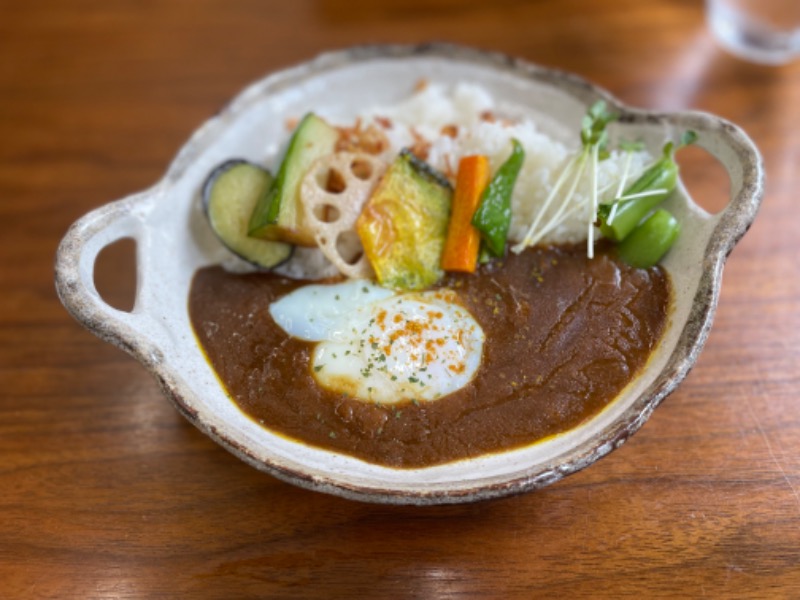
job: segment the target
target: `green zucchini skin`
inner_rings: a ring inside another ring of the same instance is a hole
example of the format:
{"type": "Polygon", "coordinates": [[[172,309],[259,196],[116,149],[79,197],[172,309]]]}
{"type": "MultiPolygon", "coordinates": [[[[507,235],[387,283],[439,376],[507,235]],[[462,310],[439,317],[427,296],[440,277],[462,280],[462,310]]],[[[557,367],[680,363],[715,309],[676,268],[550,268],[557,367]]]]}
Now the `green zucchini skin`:
{"type": "Polygon", "coordinates": [[[264,194],[258,200],[251,217],[248,232],[250,236],[274,240],[279,240],[305,246],[316,246],[314,234],[305,218],[299,194],[302,179],[316,160],[333,152],[340,136],[339,131],[324,120],[313,113],[308,113],[303,117],[291,137],[287,151],[278,169],[276,177],[264,194]]]}
{"type": "Polygon", "coordinates": [[[226,248],[246,261],[260,268],[269,269],[276,267],[290,258],[294,248],[291,244],[254,238],[248,235],[248,225],[255,205],[272,183],[273,177],[268,171],[257,165],[242,159],[231,159],[217,166],[208,176],[202,187],[203,208],[213,231],[226,248]]]}

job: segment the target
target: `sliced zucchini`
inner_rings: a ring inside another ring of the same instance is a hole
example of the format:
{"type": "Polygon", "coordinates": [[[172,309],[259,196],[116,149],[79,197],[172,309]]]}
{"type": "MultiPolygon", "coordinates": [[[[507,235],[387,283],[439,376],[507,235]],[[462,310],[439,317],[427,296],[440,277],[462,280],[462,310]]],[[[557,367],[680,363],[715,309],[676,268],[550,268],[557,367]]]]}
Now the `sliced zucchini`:
{"type": "Polygon", "coordinates": [[[259,267],[272,268],[287,260],[292,254],[293,246],[286,243],[248,237],[248,224],[256,202],[270,186],[273,178],[269,172],[258,166],[243,160],[228,160],[214,169],[205,182],[202,193],[205,212],[213,231],[227,248],[245,260],[259,267]]]}
{"type": "Polygon", "coordinates": [[[449,219],[452,190],[448,182],[424,163],[405,150],[391,164],[364,207],[356,225],[365,253],[373,268],[380,284],[398,290],[417,290],[426,288],[437,282],[443,275],[440,264],[449,219]]]}
{"type": "Polygon", "coordinates": [[[305,219],[300,196],[301,181],[315,160],[334,152],[339,136],[338,130],[313,113],[308,113],[301,121],[292,136],[285,156],[280,166],[276,177],[266,192],[258,200],[249,223],[249,235],[265,239],[278,240],[306,246],[316,246],[314,234],[305,219]]]}

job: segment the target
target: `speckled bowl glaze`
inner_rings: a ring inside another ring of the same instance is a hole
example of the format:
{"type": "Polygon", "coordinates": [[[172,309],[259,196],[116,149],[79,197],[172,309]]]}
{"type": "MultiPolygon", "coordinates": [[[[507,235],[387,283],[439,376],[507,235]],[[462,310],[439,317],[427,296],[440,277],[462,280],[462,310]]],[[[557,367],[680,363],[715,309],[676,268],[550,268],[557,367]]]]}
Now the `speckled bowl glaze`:
{"type": "Polygon", "coordinates": [[[589,465],[622,444],[640,428],[663,399],[679,385],[697,359],[711,327],[726,258],[755,218],[763,192],[763,164],[753,144],[738,127],[715,116],[698,112],[658,113],[627,107],[606,92],[577,77],[493,53],[449,45],[359,47],[325,54],[307,63],[271,75],[247,88],[228,106],[199,129],[180,152],[163,179],[152,188],[94,210],[74,224],[61,242],[56,261],[56,284],[61,300],[74,317],[98,336],[127,351],[151,371],[180,412],[198,428],[241,459],[259,469],[299,486],[363,501],[419,505],[468,502],[505,496],[541,488],[589,465]],[[470,80],[487,88],[503,107],[532,116],[547,134],[574,145],[577,125],[589,104],[602,97],[621,115],[611,134],[644,141],[655,156],[666,139],[690,128],[699,134],[699,145],[717,158],[730,176],[730,202],[719,214],[710,215],[696,205],[681,184],[666,206],[683,222],[682,237],[663,263],[675,284],[674,306],[666,334],[645,369],[607,409],[581,426],[529,447],[428,468],[401,470],[378,466],[280,437],[253,422],[226,396],[195,340],[186,309],[191,278],[197,268],[223,260],[226,254],[209,229],[200,210],[199,190],[212,167],[233,156],[272,163],[286,138],[285,122],[315,108],[348,120],[370,106],[385,105],[407,97],[416,82],[422,78],[447,84],[470,80]],[[93,285],[93,266],[100,250],[123,237],[136,240],[138,283],[134,310],[118,312],[103,301],[93,285]]]}

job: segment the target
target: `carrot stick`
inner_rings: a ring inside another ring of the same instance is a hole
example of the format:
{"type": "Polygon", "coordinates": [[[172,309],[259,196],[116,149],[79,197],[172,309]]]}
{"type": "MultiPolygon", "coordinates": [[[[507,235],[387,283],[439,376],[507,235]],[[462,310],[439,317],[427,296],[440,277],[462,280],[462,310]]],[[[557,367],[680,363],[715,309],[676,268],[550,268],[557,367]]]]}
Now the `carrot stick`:
{"type": "Polygon", "coordinates": [[[446,241],[442,255],[441,267],[447,271],[475,272],[480,242],[480,232],[470,223],[490,178],[489,159],[483,155],[470,155],[460,159],[453,198],[451,214],[446,241]]]}

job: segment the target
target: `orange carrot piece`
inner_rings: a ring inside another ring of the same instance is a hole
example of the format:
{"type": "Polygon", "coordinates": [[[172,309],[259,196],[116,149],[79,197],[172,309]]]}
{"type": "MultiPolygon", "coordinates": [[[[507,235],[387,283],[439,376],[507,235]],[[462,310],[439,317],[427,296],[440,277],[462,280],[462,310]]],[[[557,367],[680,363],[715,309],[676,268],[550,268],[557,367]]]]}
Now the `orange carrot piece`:
{"type": "Polygon", "coordinates": [[[480,243],[480,232],[472,225],[471,221],[490,178],[490,167],[488,158],[483,155],[470,155],[462,158],[459,163],[448,231],[441,261],[441,267],[447,271],[475,272],[480,243]]]}

